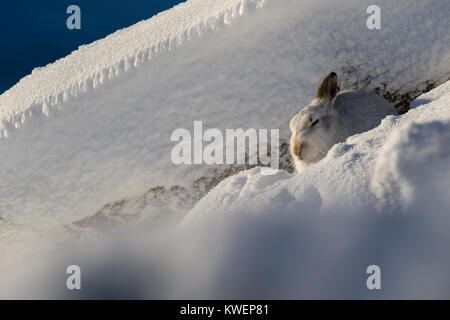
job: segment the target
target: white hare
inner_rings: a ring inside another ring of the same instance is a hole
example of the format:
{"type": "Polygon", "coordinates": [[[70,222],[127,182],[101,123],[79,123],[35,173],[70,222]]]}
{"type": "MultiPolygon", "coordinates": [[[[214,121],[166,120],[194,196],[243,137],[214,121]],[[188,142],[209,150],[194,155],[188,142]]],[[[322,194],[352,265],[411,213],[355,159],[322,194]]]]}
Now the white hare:
{"type": "Polygon", "coordinates": [[[336,73],[331,72],[323,81],[319,87],[316,97],[309,105],[305,107],[292,118],[289,125],[291,130],[290,151],[297,172],[301,171],[307,166],[324,158],[329,150],[334,144],[344,141],[349,136],[369,130],[379,125],[382,119],[389,115],[396,114],[394,106],[376,94],[365,91],[346,91],[339,93],[338,79],[336,73]]]}

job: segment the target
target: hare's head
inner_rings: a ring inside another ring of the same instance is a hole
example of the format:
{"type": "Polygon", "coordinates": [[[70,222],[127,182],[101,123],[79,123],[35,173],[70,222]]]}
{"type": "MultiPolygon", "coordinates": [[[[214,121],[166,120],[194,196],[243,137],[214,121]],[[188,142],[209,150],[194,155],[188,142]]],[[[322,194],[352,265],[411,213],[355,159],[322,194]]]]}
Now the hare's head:
{"type": "Polygon", "coordinates": [[[296,164],[297,170],[299,162],[306,165],[316,162],[323,158],[331,147],[342,139],[345,130],[339,118],[339,114],[334,107],[334,102],[339,91],[338,80],[336,73],[331,72],[323,81],[319,87],[315,99],[292,118],[289,125],[291,130],[290,151],[296,164]]]}

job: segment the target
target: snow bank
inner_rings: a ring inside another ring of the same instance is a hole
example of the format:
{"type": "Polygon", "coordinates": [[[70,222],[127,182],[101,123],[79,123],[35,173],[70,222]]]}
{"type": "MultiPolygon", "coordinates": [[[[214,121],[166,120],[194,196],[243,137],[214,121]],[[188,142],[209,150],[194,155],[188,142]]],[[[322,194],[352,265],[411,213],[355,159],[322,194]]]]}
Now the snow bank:
{"type": "Polygon", "coordinates": [[[392,133],[380,152],[371,185],[381,204],[384,209],[393,211],[410,205],[425,195],[437,193],[450,195],[450,122],[432,121],[418,124],[413,122],[392,133]]]}
{"type": "Polygon", "coordinates": [[[446,280],[450,266],[449,241],[450,176],[449,129],[450,123],[449,94],[448,83],[417,99],[428,103],[418,106],[405,116],[386,119],[379,127],[369,132],[352,137],[352,147],[346,142],[336,147],[326,158],[303,173],[292,175],[281,171],[275,176],[262,176],[257,168],[242,172],[223,181],[200,201],[179,227],[159,230],[135,229],[132,236],[66,242],[41,260],[3,279],[0,296],[36,298],[105,298],[196,299],[290,299],[314,298],[351,299],[408,299],[427,298],[449,299],[450,283],[446,280]],[[84,270],[84,290],[69,291],[61,287],[66,277],[61,271],[75,262],[84,270]],[[373,263],[381,267],[381,291],[369,291],[366,286],[366,268],[373,263]],[[329,200],[332,190],[340,183],[346,187],[333,191],[337,194],[329,200]],[[349,184],[351,180],[358,180],[359,188],[349,184]],[[364,207],[357,198],[367,197],[364,207]],[[344,192],[351,188],[351,196],[344,192]]]}
{"type": "Polygon", "coordinates": [[[118,32],[42,69],[38,70],[0,97],[0,115],[3,137],[0,141],[0,249],[2,257],[0,297],[109,297],[110,293],[125,297],[170,298],[384,298],[449,297],[449,285],[446,281],[450,264],[448,207],[448,161],[449,82],[415,100],[407,115],[386,117],[377,128],[351,137],[331,149],[326,158],[296,176],[281,172],[273,176],[260,176],[257,168],[226,179],[195,205],[179,228],[150,233],[133,229],[138,239],[108,239],[75,240],[64,226],[99,211],[109,203],[122,202],[139,207],[146,191],[157,186],[191,186],[206,170],[205,166],[174,166],[170,160],[170,136],[175,128],[192,128],[194,120],[202,120],[209,128],[279,128],[283,139],[288,136],[288,120],[311,99],[320,80],[333,69],[340,75],[342,89],[361,88],[375,91],[396,102],[411,99],[450,77],[450,2],[446,1],[380,1],[383,30],[367,30],[366,25],[368,1],[345,0],[330,6],[329,1],[306,0],[228,1],[192,0],[161,15],[118,32]],[[75,293],[62,289],[65,268],[76,261],[86,271],[89,290],[75,293]],[[379,264],[383,271],[383,291],[374,294],[365,287],[367,265],[379,264]],[[385,214],[398,205],[406,214],[385,214]],[[10,253],[18,254],[22,260],[6,259],[10,253]],[[432,165],[434,170],[414,172],[432,165]],[[246,13],[246,18],[232,19],[246,13]]]}
{"type": "Polygon", "coordinates": [[[416,99],[416,106],[419,101],[426,102],[402,116],[387,116],[377,128],[348,138],[346,142],[335,145],[329,152],[326,158],[298,174],[290,175],[283,171],[270,178],[260,176],[257,170],[245,172],[225,180],[201,200],[186,216],[185,221],[192,221],[198,218],[210,215],[230,215],[237,212],[241,213],[244,208],[248,211],[261,211],[260,206],[271,208],[267,211],[279,212],[277,199],[283,199],[286,208],[290,208],[290,201],[308,201],[307,197],[299,196],[307,186],[312,186],[318,190],[323,203],[321,209],[322,213],[346,212],[360,214],[366,212],[366,208],[384,204],[392,211],[418,197],[416,193],[412,194],[414,188],[429,188],[425,181],[438,186],[438,179],[445,179],[445,174],[448,170],[449,151],[447,146],[449,141],[448,129],[450,117],[450,99],[449,82],[416,99]],[[266,179],[271,179],[270,188],[262,182],[266,179]]]}
{"type": "Polygon", "coordinates": [[[218,1],[194,0],[82,48],[67,57],[36,71],[0,97],[0,117],[4,133],[8,132],[8,137],[0,139],[0,215],[17,223],[36,224],[67,224],[95,213],[106,204],[140,196],[152,187],[178,185],[187,187],[202,176],[205,166],[176,166],[170,161],[171,133],[178,128],[192,129],[194,120],[202,120],[207,128],[280,128],[281,138],[287,138],[289,118],[310,101],[322,77],[333,69],[341,76],[343,89],[354,87],[378,91],[395,100],[407,94],[412,96],[430,86],[442,82],[450,76],[449,2],[443,0],[435,1],[431,4],[420,1],[384,1],[379,3],[382,10],[382,30],[369,30],[366,26],[368,1],[347,0],[331,6],[328,1],[263,1],[238,0],[218,1]]]}

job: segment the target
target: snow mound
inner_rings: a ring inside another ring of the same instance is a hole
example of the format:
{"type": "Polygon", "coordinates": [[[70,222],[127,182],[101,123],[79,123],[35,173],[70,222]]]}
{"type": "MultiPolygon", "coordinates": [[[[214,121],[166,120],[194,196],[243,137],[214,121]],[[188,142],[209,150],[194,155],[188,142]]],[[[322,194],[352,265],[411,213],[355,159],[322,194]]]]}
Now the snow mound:
{"type": "MultiPolygon", "coordinates": [[[[262,210],[265,212],[277,212],[280,208],[295,207],[299,205],[294,197],[287,192],[277,192],[273,194],[270,192],[278,182],[290,177],[290,174],[283,170],[278,171],[275,175],[261,175],[261,168],[255,168],[248,171],[241,172],[227,179],[227,183],[222,183],[209,194],[201,200],[196,206],[197,210],[201,211],[205,218],[212,212],[217,216],[225,218],[229,215],[233,215],[237,209],[240,213],[243,208],[247,208],[246,214],[254,214],[262,210]],[[263,191],[267,189],[268,193],[263,191]]],[[[309,192],[309,189],[299,191],[299,193],[309,192]]],[[[188,216],[184,221],[184,223],[190,222],[188,216]]]]}
{"type": "Polygon", "coordinates": [[[34,72],[0,97],[0,131],[9,137],[0,139],[0,216],[16,222],[34,225],[51,223],[65,225],[94,214],[106,204],[137,197],[157,186],[168,188],[173,185],[188,187],[203,174],[205,166],[175,166],[171,160],[171,133],[178,128],[192,129],[194,121],[202,120],[205,127],[223,129],[231,128],[280,129],[280,138],[289,139],[288,123],[293,114],[310,101],[322,77],[334,69],[340,76],[342,89],[361,88],[378,92],[394,102],[411,99],[422,92],[447,80],[450,76],[449,1],[441,0],[425,3],[421,1],[384,1],[379,3],[382,13],[382,30],[369,30],[366,26],[368,1],[345,0],[331,6],[328,1],[258,0],[191,0],[162,14],[115,33],[104,39],[79,49],[67,57],[34,72]]]}
{"type": "Polygon", "coordinates": [[[202,189],[199,203],[194,183],[205,176],[205,166],[175,166],[170,159],[170,134],[179,127],[191,130],[194,120],[202,120],[209,128],[278,128],[282,139],[289,138],[288,121],[300,108],[310,102],[321,79],[333,69],[340,75],[342,89],[368,89],[396,103],[407,102],[450,79],[450,1],[425,2],[420,0],[378,1],[382,12],[382,30],[366,29],[368,1],[346,0],[331,5],[329,1],[265,0],[190,0],[172,10],[114,34],[33,73],[0,97],[0,212],[1,296],[35,297],[104,298],[112,294],[124,298],[304,298],[449,297],[448,273],[450,262],[448,249],[450,221],[448,214],[448,135],[450,82],[416,99],[407,115],[386,117],[377,128],[350,137],[330,150],[326,158],[296,176],[282,171],[272,176],[261,176],[256,168],[225,179],[211,190],[202,189]],[[130,236],[99,241],[76,241],[66,227],[75,221],[91,223],[107,218],[117,219],[119,225],[133,222],[134,213],[146,212],[157,217],[178,208],[190,210],[180,227],[130,236]],[[93,289],[71,293],[63,287],[64,269],[75,261],[82,266],[93,289]],[[371,264],[379,264],[383,271],[383,292],[375,295],[367,290],[365,269],[371,264]],[[407,214],[379,214],[393,204],[402,208],[407,214]],[[9,253],[18,254],[19,259],[6,259],[9,253]],[[416,172],[429,164],[434,170],[416,172]]]}
{"type": "Polygon", "coordinates": [[[257,170],[243,172],[236,176],[226,179],[201,200],[187,215],[183,222],[190,222],[212,215],[228,215],[238,212],[267,212],[261,208],[268,207],[267,211],[278,212],[291,209],[291,201],[309,201],[303,190],[309,185],[316,189],[322,201],[321,212],[326,213],[344,212],[361,214],[367,212],[367,208],[377,206],[382,210],[388,208],[393,211],[419,197],[420,191],[430,187],[429,185],[440,185],[439,180],[448,181],[450,157],[448,145],[449,139],[448,129],[450,120],[449,97],[449,82],[416,99],[428,103],[419,106],[402,116],[387,116],[377,128],[348,138],[344,143],[337,144],[328,152],[327,157],[298,174],[292,175],[282,171],[270,178],[260,176],[257,170]],[[267,179],[271,179],[272,184],[269,188],[263,183],[267,179]],[[280,204],[285,201],[285,206],[280,204]]]}
{"type": "Polygon", "coordinates": [[[423,194],[436,193],[449,193],[450,181],[450,122],[436,121],[422,123],[409,123],[391,134],[381,150],[378,157],[371,185],[374,192],[380,200],[383,209],[392,211],[411,205],[417,199],[423,198],[423,194]]]}

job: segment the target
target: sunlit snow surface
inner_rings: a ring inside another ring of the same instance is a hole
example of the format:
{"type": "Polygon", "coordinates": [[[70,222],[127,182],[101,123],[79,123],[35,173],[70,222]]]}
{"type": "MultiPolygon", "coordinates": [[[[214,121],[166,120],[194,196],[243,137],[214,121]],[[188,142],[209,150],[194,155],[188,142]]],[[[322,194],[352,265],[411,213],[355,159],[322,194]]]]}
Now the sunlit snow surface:
{"type": "Polygon", "coordinates": [[[176,127],[192,130],[193,120],[201,120],[210,128],[279,128],[283,138],[288,138],[288,120],[311,100],[320,80],[333,69],[340,75],[341,88],[363,88],[377,91],[396,102],[419,94],[428,87],[440,85],[450,78],[450,3],[446,1],[379,1],[382,12],[382,30],[367,30],[366,25],[368,1],[295,1],[291,0],[239,1],[190,0],[185,4],[87,46],[25,78],[0,97],[0,207],[0,297],[68,297],[225,298],[389,298],[450,298],[449,266],[449,172],[450,87],[448,82],[415,100],[407,115],[386,117],[379,127],[334,146],[325,159],[297,176],[282,171],[273,176],[261,176],[257,168],[226,178],[193,207],[177,228],[152,228],[122,233],[118,239],[83,232],[81,241],[65,226],[93,215],[107,204],[140,197],[152,187],[173,185],[188,188],[204,176],[207,166],[174,166],[170,160],[170,135],[176,127]],[[65,290],[65,267],[78,263],[86,273],[86,290],[76,293],[65,290]],[[384,290],[374,294],[365,288],[365,268],[372,263],[382,266],[384,290]]]}

